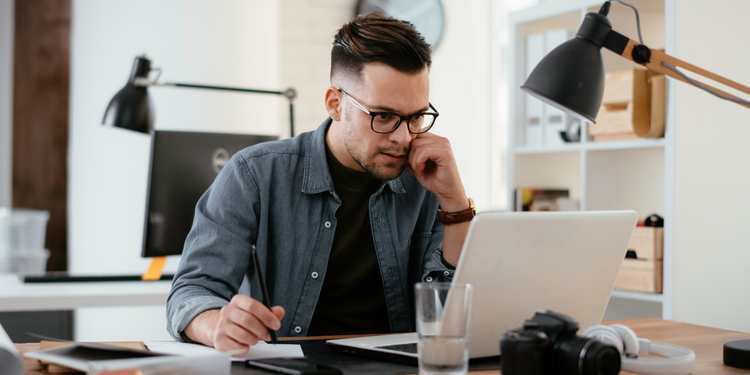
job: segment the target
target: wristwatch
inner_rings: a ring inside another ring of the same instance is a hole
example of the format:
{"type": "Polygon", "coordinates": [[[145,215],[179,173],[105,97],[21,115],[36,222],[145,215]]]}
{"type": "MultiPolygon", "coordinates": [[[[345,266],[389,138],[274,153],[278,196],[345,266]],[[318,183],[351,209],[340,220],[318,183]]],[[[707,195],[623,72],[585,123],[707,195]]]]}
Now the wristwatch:
{"type": "Polygon", "coordinates": [[[438,219],[441,224],[447,225],[466,222],[472,220],[477,213],[474,201],[470,198],[468,198],[469,204],[469,208],[461,211],[449,213],[438,209],[438,219]]]}

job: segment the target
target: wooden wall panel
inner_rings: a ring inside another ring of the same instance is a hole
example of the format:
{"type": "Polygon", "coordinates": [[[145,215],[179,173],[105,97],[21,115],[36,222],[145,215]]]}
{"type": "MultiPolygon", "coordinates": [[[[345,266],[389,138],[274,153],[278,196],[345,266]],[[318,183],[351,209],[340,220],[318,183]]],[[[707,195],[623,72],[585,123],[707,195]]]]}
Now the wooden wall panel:
{"type": "Polygon", "coordinates": [[[13,206],[48,210],[51,214],[47,232],[46,246],[51,252],[47,270],[67,270],[67,170],[70,46],[71,0],[17,0],[15,4],[15,22],[13,116],[13,167],[12,184],[13,206]]]}

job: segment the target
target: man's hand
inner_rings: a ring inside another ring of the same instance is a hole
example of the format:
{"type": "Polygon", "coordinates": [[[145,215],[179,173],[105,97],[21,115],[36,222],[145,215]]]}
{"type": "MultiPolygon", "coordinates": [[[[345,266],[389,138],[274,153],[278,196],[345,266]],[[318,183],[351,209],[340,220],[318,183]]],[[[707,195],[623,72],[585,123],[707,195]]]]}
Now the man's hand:
{"type": "Polygon", "coordinates": [[[276,330],[280,329],[280,320],[284,317],[285,311],[281,306],[274,306],[270,310],[260,302],[247,296],[241,295],[235,295],[228,305],[219,310],[209,310],[197,315],[184,331],[191,340],[213,347],[220,351],[226,351],[236,354],[243,354],[249,351],[249,347],[261,340],[270,341],[270,335],[268,329],[276,330]]]}
{"type": "MultiPolygon", "coordinates": [[[[445,138],[429,133],[424,133],[418,135],[410,144],[409,160],[405,169],[417,178],[418,182],[427,190],[435,194],[439,201],[442,210],[448,212],[456,212],[468,209],[469,203],[458,170],[449,141],[445,138]]],[[[443,258],[452,265],[457,265],[465,238],[468,231],[469,222],[445,225],[443,240],[443,258]]]]}
{"type": "Polygon", "coordinates": [[[440,202],[442,209],[447,212],[461,211],[468,208],[468,201],[448,139],[429,133],[418,134],[410,145],[409,160],[405,169],[417,178],[418,182],[426,189],[436,195],[440,202]]]}

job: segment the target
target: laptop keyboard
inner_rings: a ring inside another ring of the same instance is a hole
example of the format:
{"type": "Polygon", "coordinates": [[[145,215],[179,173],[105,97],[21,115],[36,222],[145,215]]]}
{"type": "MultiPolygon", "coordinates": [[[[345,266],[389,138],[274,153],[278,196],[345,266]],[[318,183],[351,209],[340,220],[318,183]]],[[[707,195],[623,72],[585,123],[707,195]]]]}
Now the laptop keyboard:
{"type": "Polygon", "coordinates": [[[417,353],[417,344],[415,343],[412,343],[408,344],[401,344],[385,346],[380,346],[377,348],[386,349],[411,353],[417,353]]]}

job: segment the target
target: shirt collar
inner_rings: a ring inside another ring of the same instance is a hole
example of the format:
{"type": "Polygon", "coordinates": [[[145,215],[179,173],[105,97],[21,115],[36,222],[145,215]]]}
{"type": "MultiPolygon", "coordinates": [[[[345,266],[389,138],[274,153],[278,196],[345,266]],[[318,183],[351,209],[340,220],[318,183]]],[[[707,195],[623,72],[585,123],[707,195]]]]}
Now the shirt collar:
{"type": "MultiPolygon", "coordinates": [[[[328,128],[333,120],[329,117],[313,132],[308,143],[305,155],[304,174],[302,192],[306,194],[314,194],[326,191],[334,191],[333,183],[327,162],[325,149],[326,135],[328,128]]],[[[406,193],[399,176],[395,179],[381,183],[380,187],[375,194],[380,194],[386,184],[389,186],[390,190],[396,193],[406,193]]]]}

